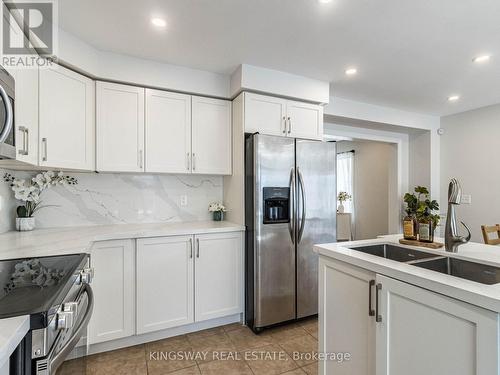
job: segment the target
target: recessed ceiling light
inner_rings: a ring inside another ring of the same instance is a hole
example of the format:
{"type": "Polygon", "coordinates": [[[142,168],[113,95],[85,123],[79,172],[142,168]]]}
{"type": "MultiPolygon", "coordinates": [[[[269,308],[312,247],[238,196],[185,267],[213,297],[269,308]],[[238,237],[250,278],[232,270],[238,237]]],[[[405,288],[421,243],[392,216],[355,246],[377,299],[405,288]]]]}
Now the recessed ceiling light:
{"type": "Polygon", "coordinates": [[[491,57],[490,55],[482,55],[475,57],[472,61],[476,63],[481,63],[489,61],[491,57]]]}
{"type": "Polygon", "coordinates": [[[329,3],[333,0],[318,0],[319,3],[323,3],[324,4],[329,3]]]}
{"type": "Polygon", "coordinates": [[[345,74],[349,76],[357,74],[357,69],[355,68],[349,68],[345,70],[345,74]]]}
{"type": "Polygon", "coordinates": [[[459,95],[452,95],[448,97],[448,101],[453,102],[457,101],[461,98],[460,97],[459,95]]]}
{"type": "Polygon", "coordinates": [[[152,24],[157,27],[162,28],[166,27],[167,24],[165,20],[161,18],[155,18],[157,17],[153,18],[152,17],[151,22],[152,24]]]}

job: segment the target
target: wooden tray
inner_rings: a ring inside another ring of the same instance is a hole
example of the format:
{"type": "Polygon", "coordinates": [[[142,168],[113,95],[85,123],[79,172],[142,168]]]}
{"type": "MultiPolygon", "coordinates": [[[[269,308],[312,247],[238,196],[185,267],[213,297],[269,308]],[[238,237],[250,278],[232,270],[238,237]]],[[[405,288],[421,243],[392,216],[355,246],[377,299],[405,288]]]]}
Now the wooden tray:
{"type": "Polygon", "coordinates": [[[421,242],[416,240],[412,240],[400,239],[399,242],[401,244],[424,247],[433,249],[437,249],[441,248],[445,245],[444,244],[436,242],[431,243],[421,242]]]}

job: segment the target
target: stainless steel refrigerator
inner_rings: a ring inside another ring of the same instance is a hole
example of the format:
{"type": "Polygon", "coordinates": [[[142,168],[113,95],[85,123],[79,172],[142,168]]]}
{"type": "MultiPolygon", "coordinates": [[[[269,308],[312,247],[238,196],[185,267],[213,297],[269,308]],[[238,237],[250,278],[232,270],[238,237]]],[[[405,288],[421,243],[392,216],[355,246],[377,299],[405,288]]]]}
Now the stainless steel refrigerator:
{"type": "Polygon", "coordinates": [[[317,314],[318,310],[318,255],[313,252],[313,244],[335,242],[336,238],[336,144],[332,142],[323,142],[255,134],[246,136],[245,159],[245,207],[247,232],[246,237],[246,322],[256,333],[268,326],[317,314]]]}

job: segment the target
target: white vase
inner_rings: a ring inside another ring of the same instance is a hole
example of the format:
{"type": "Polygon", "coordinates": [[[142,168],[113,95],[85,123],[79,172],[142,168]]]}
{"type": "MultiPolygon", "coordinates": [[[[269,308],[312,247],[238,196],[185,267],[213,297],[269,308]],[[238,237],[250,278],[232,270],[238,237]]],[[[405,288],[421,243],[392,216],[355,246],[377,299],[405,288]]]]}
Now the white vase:
{"type": "Polygon", "coordinates": [[[337,212],[340,213],[344,213],[345,208],[344,207],[342,202],[341,202],[338,207],[337,212]]]}
{"type": "Polygon", "coordinates": [[[35,229],[35,218],[33,217],[29,217],[25,218],[16,218],[16,229],[19,231],[31,231],[35,229]]]}

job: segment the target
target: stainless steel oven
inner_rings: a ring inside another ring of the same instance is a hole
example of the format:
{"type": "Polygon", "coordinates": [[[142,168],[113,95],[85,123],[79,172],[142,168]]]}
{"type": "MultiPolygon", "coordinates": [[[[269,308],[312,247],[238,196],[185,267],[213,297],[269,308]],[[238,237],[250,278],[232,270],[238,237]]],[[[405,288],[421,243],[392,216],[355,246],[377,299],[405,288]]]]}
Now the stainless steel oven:
{"type": "Polygon", "coordinates": [[[15,84],[14,78],[4,69],[0,67],[0,159],[11,159],[15,158],[16,154],[15,134],[14,117],[15,84]]]}

